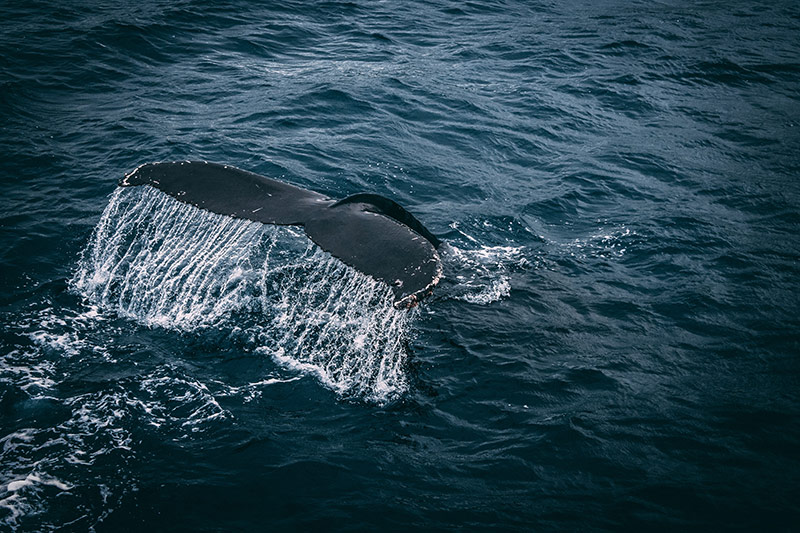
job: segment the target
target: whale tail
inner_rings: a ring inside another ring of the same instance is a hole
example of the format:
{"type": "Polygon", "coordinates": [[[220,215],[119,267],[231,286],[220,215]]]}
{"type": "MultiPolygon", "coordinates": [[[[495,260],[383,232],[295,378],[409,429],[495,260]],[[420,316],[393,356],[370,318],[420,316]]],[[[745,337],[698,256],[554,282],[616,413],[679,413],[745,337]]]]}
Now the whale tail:
{"type": "Polygon", "coordinates": [[[180,201],[214,213],[270,224],[302,226],[310,239],[333,256],[361,272],[389,285],[394,291],[396,308],[412,307],[430,293],[441,277],[441,261],[437,252],[440,241],[412,215],[394,201],[375,194],[361,193],[337,201],[321,194],[226,165],[196,161],[145,163],[123,177],[119,186],[152,186],[180,201]]]}

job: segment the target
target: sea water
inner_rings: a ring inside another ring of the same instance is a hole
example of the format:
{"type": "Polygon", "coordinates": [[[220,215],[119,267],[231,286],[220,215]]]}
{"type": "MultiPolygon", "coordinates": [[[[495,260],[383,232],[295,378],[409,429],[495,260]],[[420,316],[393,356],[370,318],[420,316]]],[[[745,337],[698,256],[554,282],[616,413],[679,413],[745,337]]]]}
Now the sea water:
{"type": "Polygon", "coordinates": [[[796,2],[278,2],[144,1],[132,4],[92,2],[4,2],[0,8],[0,325],[0,529],[13,531],[508,530],[795,530],[799,524],[800,294],[800,10],[796,2]],[[442,240],[443,279],[432,295],[410,313],[392,308],[390,289],[345,266],[309,242],[300,228],[264,226],[207,213],[144,187],[119,189],[118,178],[144,162],[181,159],[218,161],[339,198],[364,191],[400,202],[442,240]]]}

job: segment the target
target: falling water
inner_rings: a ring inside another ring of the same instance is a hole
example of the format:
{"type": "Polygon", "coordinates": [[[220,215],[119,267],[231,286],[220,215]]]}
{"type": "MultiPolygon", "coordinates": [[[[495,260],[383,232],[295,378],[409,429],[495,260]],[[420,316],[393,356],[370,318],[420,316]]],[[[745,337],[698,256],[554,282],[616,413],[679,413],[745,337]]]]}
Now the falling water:
{"type": "Polygon", "coordinates": [[[114,192],[87,246],[72,281],[72,288],[91,303],[143,324],[185,332],[200,332],[214,327],[242,340],[253,352],[267,354],[286,367],[313,374],[343,397],[354,397],[381,402],[398,398],[407,388],[405,340],[414,314],[393,309],[391,288],[349,268],[318,248],[294,228],[271,226],[210,213],[182,203],[150,187],[124,188],[114,192]]]}

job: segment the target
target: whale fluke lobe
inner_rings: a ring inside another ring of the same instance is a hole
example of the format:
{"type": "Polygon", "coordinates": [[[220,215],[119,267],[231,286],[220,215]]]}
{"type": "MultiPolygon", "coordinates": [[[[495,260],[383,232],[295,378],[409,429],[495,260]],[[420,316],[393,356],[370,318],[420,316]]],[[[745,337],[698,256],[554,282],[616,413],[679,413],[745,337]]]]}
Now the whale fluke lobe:
{"type": "Polygon", "coordinates": [[[197,161],[146,163],[128,174],[119,182],[121,186],[149,185],[183,202],[214,213],[270,224],[303,226],[307,236],[324,250],[356,269],[392,287],[396,307],[413,307],[423,297],[430,293],[441,277],[441,263],[437,251],[440,241],[412,215],[397,203],[378,195],[365,193],[353,195],[338,201],[321,194],[226,165],[197,161]]]}

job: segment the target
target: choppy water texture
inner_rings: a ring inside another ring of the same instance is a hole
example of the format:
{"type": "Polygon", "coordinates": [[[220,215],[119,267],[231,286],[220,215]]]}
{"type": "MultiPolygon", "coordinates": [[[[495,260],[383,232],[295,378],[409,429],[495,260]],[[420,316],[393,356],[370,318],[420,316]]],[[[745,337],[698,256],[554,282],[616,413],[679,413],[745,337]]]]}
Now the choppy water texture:
{"type": "Polygon", "coordinates": [[[259,3],[142,0],[125,6],[98,2],[5,2],[0,5],[0,295],[0,530],[110,531],[407,530],[796,530],[800,525],[800,335],[800,9],[796,2],[369,2],[259,3]],[[444,278],[431,299],[410,314],[393,309],[389,289],[343,266],[292,230],[228,219],[185,206],[148,188],[117,190],[117,179],[144,161],[201,159],[226,163],[338,197],[364,191],[392,197],[444,239],[444,278]]]}

